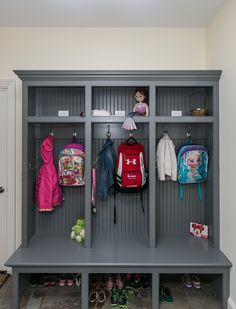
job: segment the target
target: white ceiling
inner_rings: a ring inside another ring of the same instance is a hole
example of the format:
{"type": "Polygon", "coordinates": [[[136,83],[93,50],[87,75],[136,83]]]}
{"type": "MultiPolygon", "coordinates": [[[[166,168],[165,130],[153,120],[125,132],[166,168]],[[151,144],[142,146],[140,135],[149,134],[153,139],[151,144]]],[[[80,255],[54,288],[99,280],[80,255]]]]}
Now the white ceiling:
{"type": "Polygon", "coordinates": [[[226,0],[0,0],[0,26],[63,26],[106,27],[204,27],[226,0]]]}

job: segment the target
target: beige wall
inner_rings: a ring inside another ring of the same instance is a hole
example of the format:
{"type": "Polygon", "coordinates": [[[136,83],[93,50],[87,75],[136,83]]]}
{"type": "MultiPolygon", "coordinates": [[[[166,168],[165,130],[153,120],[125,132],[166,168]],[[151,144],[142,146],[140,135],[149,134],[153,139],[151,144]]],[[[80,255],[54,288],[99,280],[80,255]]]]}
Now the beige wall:
{"type": "MultiPolygon", "coordinates": [[[[0,78],[17,78],[11,70],[16,69],[103,69],[111,70],[116,69],[205,69],[205,31],[203,28],[175,29],[171,28],[165,29],[111,28],[27,28],[0,28],[0,78]]],[[[21,197],[20,187],[21,187],[20,171],[21,163],[21,84],[17,80],[17,125],[17,234],[17,243],[20,244],[21,234],[21,207],[20,203],[21,197]]]]}
{"type": "Polygon", "coordinates": [[[10,70],[15,69],[114,69],[203,69],[205,66],[205,55],[204,46],[205,32],[203,28],[178,29],[169,28],[165,29],[119,28],[0,28],[0,35],[1,55],[0,60],[1,64],[0,77],[13,76],[10,70]]]}
{"type": "Polygon", "coordinates": [[[236,41],[235,37],[236,33],[236,0],[229,0],[210,23],[206,29],[206,60],[207,68],[212,69],[223,68],[223,74],[220,83],[220,146],[221,196],[221,208],[220,212],[221,224],[221,248],[229,258],[234,265],[231,274],[231,297],[236,305],[236,250],[235,231],[236,209],[235,197],[236,181],[236,165],[234,162],[236,150],[236,90],[236,41]]]}

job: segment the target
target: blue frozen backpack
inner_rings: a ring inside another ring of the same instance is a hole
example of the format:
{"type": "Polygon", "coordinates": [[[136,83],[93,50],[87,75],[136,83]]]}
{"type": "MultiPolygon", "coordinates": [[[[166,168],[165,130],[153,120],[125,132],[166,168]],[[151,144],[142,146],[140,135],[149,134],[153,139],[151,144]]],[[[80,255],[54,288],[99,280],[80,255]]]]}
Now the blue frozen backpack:
{"type": "Polygon", "coordinates": [[[178,180],[180,184],[180,199],[183,200],[183,184],[198,184],[198,188],[199,198],[202,202],[202,188],[201,184],[207,180],[208,166],[208,153],[207,148],[203,146],[198,144],[193,144],[191,139],[192,138],[188,137],[187,143],[179,148],[177,155],[178,176],[178,180]]]}

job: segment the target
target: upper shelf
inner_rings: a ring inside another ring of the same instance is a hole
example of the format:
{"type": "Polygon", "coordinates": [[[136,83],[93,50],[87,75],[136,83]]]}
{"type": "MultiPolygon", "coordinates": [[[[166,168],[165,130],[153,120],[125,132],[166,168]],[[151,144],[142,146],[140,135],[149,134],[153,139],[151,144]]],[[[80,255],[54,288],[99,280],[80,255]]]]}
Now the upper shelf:
{"type": "Polygon", "coordinates": [[[174,116],[176,117],[168,116],[156,116],[158,117],[154,117],[155,121],[155,122],[160,123],[213,123],[214,121],[214,117],[212,116],[184,116],[180,117],[174,116]]]}
{"type": "MultiPolygon", "coordinates": [[[[111,116],[83,117],[69,116],[71,117],[43,116],[31,116],[27,118],[27,122],[30,123],[83,123],[87,122],[96,123],[123,123],[126,117],[111,116]]],[[[177,117],[167,116],[158,116],[156,117],[135,117],[133,118],[136,123],[149,123],[153,122],[158,123],[214,123],[214,116],[194,116],[196,117],[190,116],[177,117]]]]}
{"type": "Polygon", "coordinates": [[[31,116],[27,117],[27,122],[30,123],[84,123],[85,121],[85,117],[73,116],[66,117],[50,116],[31,116]]]}

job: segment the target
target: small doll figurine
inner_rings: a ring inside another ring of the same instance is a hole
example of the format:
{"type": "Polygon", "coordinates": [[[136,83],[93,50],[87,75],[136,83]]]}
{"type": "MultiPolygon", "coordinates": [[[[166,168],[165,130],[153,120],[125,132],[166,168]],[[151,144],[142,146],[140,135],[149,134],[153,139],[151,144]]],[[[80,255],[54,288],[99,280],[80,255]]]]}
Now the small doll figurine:
{"type": "Polygon", "coordinates": [[[143,116],[148,116],[149,114],[149,108],[147,102],[148,98],[148,94],[146,88],[142,87],[138,87],[137,89],[136,87],[135,94],[136,103],[133,110],[133,111],[136,115],[143,116]]]}

